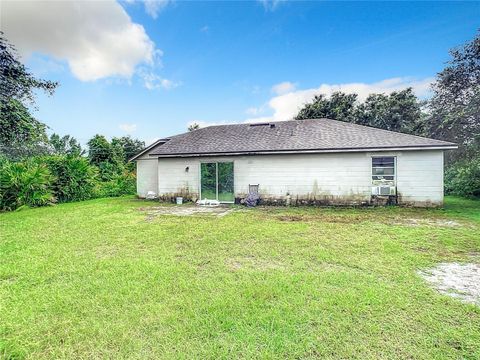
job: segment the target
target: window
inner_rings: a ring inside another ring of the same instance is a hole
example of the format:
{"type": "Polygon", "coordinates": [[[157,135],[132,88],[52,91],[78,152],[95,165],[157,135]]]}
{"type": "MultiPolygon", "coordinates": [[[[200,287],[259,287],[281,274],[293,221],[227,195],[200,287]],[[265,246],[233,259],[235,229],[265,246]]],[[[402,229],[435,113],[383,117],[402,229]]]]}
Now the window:
{"type": "Polygon", "coordinates": [[[377,183],[395,183],[395,157],[372,157],[372,183],[376,184],[377,183]]]}

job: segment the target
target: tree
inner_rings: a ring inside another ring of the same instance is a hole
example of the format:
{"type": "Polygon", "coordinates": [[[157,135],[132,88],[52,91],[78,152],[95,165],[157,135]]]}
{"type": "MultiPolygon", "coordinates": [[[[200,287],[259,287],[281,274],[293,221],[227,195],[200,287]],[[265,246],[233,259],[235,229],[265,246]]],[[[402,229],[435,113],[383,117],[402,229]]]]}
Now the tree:
{"type": "Polygon", "coordinates": [[[114,176],[120,174],[124,171],[124,162],[123,164],[124,155],[122,147],[118,144],[112,144],[102,135],[96,135],[91,139],[87,143],[89,149],[88,152],[88,157],[91,164],[97,166],[99,169],[101,180],[109,180],[114,176]]]}
{"type": "Polygon", "coordinates": [[[134,139],[129,136],[123,136],[125,137],[116,138],[114,137],[111,142],[113,146],[120,146],[122,149],[124,157],[123,159],[125,163],[126,162],[142,150],[145,146],[145,142],[138,139],[134,139]]]}
{"type": "Polygon", "coordinates": [[[47,138],[45,132],[46,126],[33,117],[27,107],[35,104],[35,89],[43,90],[51,96],[58,85],[56,82],[38,79],[32,75],[20,61],[17,53],[15,49],[4,37],[2,32],[0,32],[0,148],[0,152],[10,157],[28,155],[37,148],[45,148],[45,143],[47,138]]]}
{"type": "Polygon", "coordinates": [[[355,122],[356,112],[356,105],[358,94],[346,94],[342,92],[334,92],[329,98],[322,94],[316,95],[311,103],[306,103],[295,118],[297,120],[321,118],[327,118],[350,122],[355,122]]]}
{"type": "Polygon", "coordinates": [[[451,58],[444,69],[437,74],[436,81],[433,85],[433,95],[429,103],[430,116],[427,121],[427,133],[433,137],[458,143],[459,150],[448,154],[447,163],[466,158],[474,159],[480,156],[479,138],[480,134],[480,31],[472,41],[450,51],[451,58]]]}
{"type": "Polygon", "coordinates": [[[80,144],[73,136],[67,135],[60,137],[60,135],[53,133],[50,137],[49,142],[52,153],[56,155],[66,155],[79,156],[84,154],[80,144]]]}
{"type": "Polygon", "coordinates": [[[188,126],[188,131],[192,131],[196,130],[200,128],[200,125],[197,123],[193,123],[188,126]]]}
{"type": "Polygon", "coordinates": [[[412,87],[407,89],[389,94],[373,94],[369,95],[364,103],[359,105],[357,109],[357,117],[354,121],[357,123],[387,130],[405,133],[420,135],[423,133],[423,124],[424,118],[421,108],[422,105],[413,92],[412,87]]]}
{"type": "Polygon", "coordinates": [[[3,154],[9,158],[16,159],[34,154],[47,153],[47,148],[46,144],[48,139],[46,133],[46,125],[40,122],[33,117],[25,106],[17,99],[12,98],[7,101],[0,101],[0,154],[3,154]]]}
{"type": "Polygon", "coordinates": [[[420,135],[423,130],[423,117],[421,109],[422,104],[417,98],[411,88],[389,94],[370,94],[363,103],[358,102],[358,94],[347,94],[340,92],[334,92],[329,98],[322,94],[316,95],[311,103],[307,103],[299,112],[295,119],[299,120],[317,118],[327,118],[369,126],[375,127],[388,130],[420,135]]]}

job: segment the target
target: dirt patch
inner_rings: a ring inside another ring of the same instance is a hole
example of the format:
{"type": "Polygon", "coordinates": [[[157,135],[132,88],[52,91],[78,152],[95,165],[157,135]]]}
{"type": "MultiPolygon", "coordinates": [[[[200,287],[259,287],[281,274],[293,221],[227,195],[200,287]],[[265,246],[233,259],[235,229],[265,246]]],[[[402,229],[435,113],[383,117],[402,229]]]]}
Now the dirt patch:
{"type": "MultiPolygon", "coordinates": [[[[183,216],[187,216],[204,215],[211,216],[222,217],[236,210],[226,206],[207,207],[209,206],[181,205],[183,206],[169,206],[153,207],[147,208],[147,220],[151,220],[156,217],[164,215],[183,216]]],[[[144,211],[146,210],[141,208],[140,211],[144,211]]]]}
{"type": "Polygon", "coordinates": [[[443,219],[432,219],[424,218],[422,219],[418,218],[408,218],[402,219],[393,223],[393,225],[403,225],[415,227],[420,226],[426,226],[447,227],[459,227],[463,225],[458,222],[453,220],[443,219]]]}
{"type": "Polygon", "coordinates": [[[455,263],[442,263],[432,269],[418,272],[423,278],[441,293],[453,297],[457,298],[464,302],[476,304],[476,305],[480,306],[480,264],[472,263],[463,264],[455,263]]]}
{"type": "Polygon", "coordinates": [[[333,216],[330,214],[319,214],[317,215],[281,215],[275,216],[276,219],[283,222],[313,222],[336,223],[346,223],[344,224],[358,223],[366,220],[365,218],[357,216],[333,216]]]}
{"type": "Polygon", "coordinates": [[[227,267],[232,271],[247,270],[265,271],[274,270],[282,270],[286,268],[285,264],[275,260],[271,259],[265,259],[257,258],[253,256],[247,256],[245,257],[239,257],[228,259],[226,262],[227,267]]]}
{"type": "Polygon", "coordinates": [[[278,216],[277,219],[281,221],[292,222],[300,221],[304,221],[306,220],[303,216],[297,215],[281,215],[283,216],[278,216]]]}

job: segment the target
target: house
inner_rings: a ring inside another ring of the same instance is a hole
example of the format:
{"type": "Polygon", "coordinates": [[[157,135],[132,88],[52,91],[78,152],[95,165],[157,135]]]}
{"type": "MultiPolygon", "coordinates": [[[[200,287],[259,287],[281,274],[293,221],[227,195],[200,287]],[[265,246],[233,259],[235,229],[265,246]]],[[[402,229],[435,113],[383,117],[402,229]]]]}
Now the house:
{"type": "Polygon", "coordinates": [[[285,204],[334,204],[338,205],[384,203],[394,203],[417,206],[440,206],[443,201],[443,167],[444,151],[458,147],[453,143],[400,133],[328,119],[312,119],[278,122],[211,126],[156,141],[131,159],[137,163],[137,194],[144,198],[148,192],[153,192],[161,199],[170,200],[179,195],[191,200],[204,199],[214,199],[228,203],[239,202],[251,191],[259,191],[262,203],[285,204]]]}

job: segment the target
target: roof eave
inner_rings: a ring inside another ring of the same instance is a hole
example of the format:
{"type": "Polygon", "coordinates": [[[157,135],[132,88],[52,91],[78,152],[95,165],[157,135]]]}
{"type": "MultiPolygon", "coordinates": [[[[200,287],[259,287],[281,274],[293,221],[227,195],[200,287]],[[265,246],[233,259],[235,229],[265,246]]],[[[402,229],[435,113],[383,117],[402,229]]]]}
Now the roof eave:
{"type": "Polygon", "coordinates": [[[333,153],[356,152],[390,151],[404,151],[427,150],[445,150],[458,149],[458,146],[454,144],[443,145],[413,146],[383,147],[358,148],[316,149],[294,150],[266,150],[252,151],[220,152],[192,153],[157,154],[149,154],[150,157],[166,158],[179,157],[194,157],[217,156],[228,156],[251,155],[285,154],[299,154],[322,153],[333,153]]]}
{"type": "Polygon", "coordinates": [[[164,143],[168,141],[170,139],[159,139],[150,145],[146,147],[138,153],[129,159],[128,158],[128,162],[136,160],[139,157],[143,155],[150,150],[161,143],[164,143]]]}

